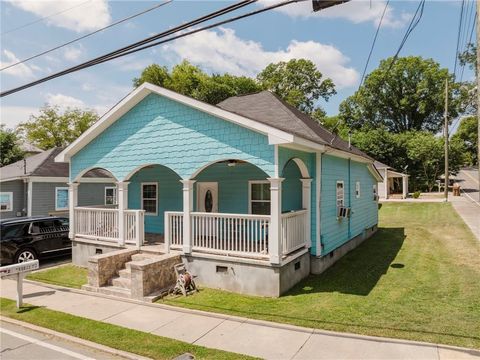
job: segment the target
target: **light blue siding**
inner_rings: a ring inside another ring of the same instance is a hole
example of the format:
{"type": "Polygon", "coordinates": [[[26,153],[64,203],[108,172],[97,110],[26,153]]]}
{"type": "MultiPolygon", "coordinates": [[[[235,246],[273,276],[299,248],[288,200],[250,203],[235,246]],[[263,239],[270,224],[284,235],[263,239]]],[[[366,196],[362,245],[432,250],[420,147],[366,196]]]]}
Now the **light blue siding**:
{"type": "Polygon", "coordinates": [[[378,222],[377,202],[373,200],[372,188],[376,181],[365,164],[329,155],[322,155],[322,164],[321,201],[321,241],[323,246],[322,255],[325,255],[347,242],[350,239],[362,233],[364,229],[371,227],[378,222]],[[352,208],[352,213],[350,218],[345,218],[337,219],[336,194],[336,181],[344,181],[344,205],[352,208]],[[360,181],[361,185],[361,196],[357,199],[355,196],[355,185],[356,181],[360,181]]]}
{"type": "Polygon", "coordinates": [[[74,155],[71,161],[71,178],[75,178],[83,170],[94,167],[99,167],[109,170],[117,179],[122,180],[132,171],[141,165],[150,164],[164,165],[175,171],[181,177],[187,179],[198,169],[211,162],[226,159],[238,159],[247,161],[259,167],[272,177],[274,173],[274,147],[268,144],[268,137],[155,94],[150,94],[102,133],[74,155]]]}
{"type": "MultiPolygon", "coordinates": [[[[307,152],[283,147],[279,147],[279,170],[282,177],[283,170],[287,164],[286,170],[289,171],[290,165],[292,163],[291,159],[297,158],[303,161],[307,168],[311,179],[312,179],[311,186],[311,239],[312,241],[311,254],[316,254],[316,233],[317,229],[316,218],[317,210],[315,205],[316,201],[316,152],[307,152]]],[[[289,195],[285,192],[289,191],[287,182],[287,188],[285,189],[286,178],[282,187],[282,202],[285,200],[290,207],[290,202],[289,195]]],[[[300,193],[300,207],[301,205],[301,191],[300,193]]],[[[282,208],[285,209],[285,208],[282,203],[282,208]]]]}
{"type": "Polygon", "coordinates": [[[284,168],[281,176],[285,179],[282,183],[282,212],[302,209],[302,184],[300,180],[302,178],[301,173],[298,167],[294,161],[288,161],[284,168]]]}
{"type": "Polygon", "coordinates": [[[145,215],[145,231],[151,233],[164,233],[164,211],[183,211],[183,205],[182,185],[178,176],[174,172],[167,168],[162,166],[155,166],[147,168],[143,168],[132,177],[128,189],[128,208],[133,209],[139,209],[142,207],[141,200],[141,182],[158,182],[157,190],[158,208],[157,215],[145,215]]]}
{"type": "MultiPolygon", "coordinates": [[[[249,191],[248,187],[251,180],[265,180],[269,176],[258,168],[248,163],[240,163],[233,167],[229,167],[224,163],[218,163],[208,167],[196,177],[196,182],[218,182],[219,201],[218,202],[219,212],[228,213],[239,213],[248,214],[249,191]]],[[[196,200],[196,184],[194,187],[194,208],[197,209],[196,200]]]]}

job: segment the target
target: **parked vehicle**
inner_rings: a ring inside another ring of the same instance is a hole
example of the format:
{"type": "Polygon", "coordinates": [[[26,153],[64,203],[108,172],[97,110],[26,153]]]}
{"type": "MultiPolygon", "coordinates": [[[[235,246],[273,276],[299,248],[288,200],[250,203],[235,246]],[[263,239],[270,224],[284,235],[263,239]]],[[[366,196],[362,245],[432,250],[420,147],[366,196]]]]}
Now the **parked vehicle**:
{"type": "Polygon", "coordinates": [[[1,235],[0,240],[0,264],[3,265],[14,263],[19,263],[39,259],[69,254],[72,248],[71,241],[68,236],[69,230],[69,222],[68,218],[56,216],[48,216],[46,217],[29,217],[5,219],[0,220],[1,235]]]}

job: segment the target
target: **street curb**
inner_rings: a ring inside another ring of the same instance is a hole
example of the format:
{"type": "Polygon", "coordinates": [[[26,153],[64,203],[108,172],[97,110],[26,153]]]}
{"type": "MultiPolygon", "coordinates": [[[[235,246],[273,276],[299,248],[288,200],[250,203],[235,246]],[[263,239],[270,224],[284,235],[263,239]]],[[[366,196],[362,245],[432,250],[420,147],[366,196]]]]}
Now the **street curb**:
{"type": "Polygon", "coordinates": [[[235,321],[253,325],[260,325],[276,329],[286,330],[300,332],[310,334],[314,334],[354,339],[366,340],[378,342],[404,344],[428,347],[434,347],[440,349],[455,350],[473,353],[477,356],[480,356],[480,350],[472,348],[459,347],[452,345],[432,343],[405,339],[397,338],[392,338],[333,331],[313,328],[303,327],[295,325],[278,323],[263,320],[246,318],[233,315],[227,315],[215,313],[194,309],[183,308],[165,304],[151,303],[144,302],[137,300],[112,296],[100,293],[91,292],[78,289],[49,284],[27,279],[23,281],[39,286],[56,289],[60,291],[64,291],[76,293],[83,295],[109,299],[132,304],[140,305],[188,314],[198,315],[225,320],[235,321]]]}
{"type": "Polygon", "coordinates": [[[132,360],[151,360],[153,359],[139,355],[112,348],[86,340],[62,333],[46,328],[42,327],[32,324],[7,317],[3,316],[0,316],[0,321],[16,325],[38,332],[54,336],[59,338],[70,342],[88,347],[93,349],[132,360]]]}

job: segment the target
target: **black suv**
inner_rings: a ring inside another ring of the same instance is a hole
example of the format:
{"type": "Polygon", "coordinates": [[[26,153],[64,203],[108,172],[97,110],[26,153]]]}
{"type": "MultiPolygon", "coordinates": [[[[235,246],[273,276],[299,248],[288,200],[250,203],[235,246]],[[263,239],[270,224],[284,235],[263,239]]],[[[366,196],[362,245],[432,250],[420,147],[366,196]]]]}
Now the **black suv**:
{"type": "Polygon", "coordinates": [[[36,259],[56,256],[71,253],[71,241],[68,236],[69,230],[69,218],[54,216],[47,217],[29,217],[5,219],[0,220],[1,237],[0,238],[0,264],[4,265],[12,263],[19,263],[36,259]]]}

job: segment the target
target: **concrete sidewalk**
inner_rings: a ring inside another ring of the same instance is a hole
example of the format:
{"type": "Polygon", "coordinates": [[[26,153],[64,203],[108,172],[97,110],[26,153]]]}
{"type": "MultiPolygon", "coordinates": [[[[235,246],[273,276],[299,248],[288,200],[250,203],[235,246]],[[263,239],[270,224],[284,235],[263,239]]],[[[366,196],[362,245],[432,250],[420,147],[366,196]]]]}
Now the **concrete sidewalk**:
{"type": "Polygon", "coordinates": [[[470,196],[466,194],[462,194],[462,196],[455,196],[448,197],[454,208],[467,225],[471,230],[478,240],[480,241],[480,203],[476,201],[470,196]]]}
{"type": "MultiPolygon", "coordinates": [[[[480,351],[432,344],[393,339],[370,337],[344,333],[329,332],[236,317],[226,316],[156,304],[146,304],[128,300],[121,300],[53,286],[45,286],[25,281],[24,288],[25,302],[87,318],[114,324],[203,346],[269,359],[438,359],[480,359],[480,351]]],[[[0,281],[2,297],[14,299],[16,295],[16,281],[4,279],[0,281]]]]}

